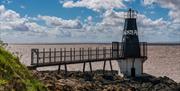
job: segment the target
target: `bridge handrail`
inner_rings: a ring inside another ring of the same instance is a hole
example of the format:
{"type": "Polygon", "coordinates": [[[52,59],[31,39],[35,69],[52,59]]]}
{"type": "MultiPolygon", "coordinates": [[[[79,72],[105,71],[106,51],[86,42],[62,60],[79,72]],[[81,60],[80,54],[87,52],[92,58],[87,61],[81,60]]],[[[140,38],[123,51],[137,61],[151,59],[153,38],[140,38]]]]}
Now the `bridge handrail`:
{"type": "MultiPolygon", "coordinates": [[[[117,59],[121,59],[125,58],[123,54],[122,47],[123,43],[121,42],[116,42],[117,44],[117,50],[109,47],[108,48],[106,47],[99,48],[99,47],[92,49],[94,48],[86,48],[88,49],[83,48],[79,48],[78,50],[74,48],[69,48],[68,50],[65,48],[61,48],[57,50],[55,47],[53,51],[51,48],[48,51],[43,48],[44,49],[40,51],[40,50],[35,48],[31,49],[31,65],[35,65],[38,66],[40,64],[46,63],[46,64],[50,63],[54,63],[53,62],[58,64],[58,61],[60,64],[63,60],[63,62],[68,62],[79,61],[83,63],[83,62],[91,60],[97,60],[117,59]],[[46,61],[47,60],[49,61],[46,61]]],[[[137,45],[140,45],[140,58],[147,58],[147,43],[145,42],[141,42],[137,45]]],[[[113,43],[112,44],[113,46],[113,43]]]]}

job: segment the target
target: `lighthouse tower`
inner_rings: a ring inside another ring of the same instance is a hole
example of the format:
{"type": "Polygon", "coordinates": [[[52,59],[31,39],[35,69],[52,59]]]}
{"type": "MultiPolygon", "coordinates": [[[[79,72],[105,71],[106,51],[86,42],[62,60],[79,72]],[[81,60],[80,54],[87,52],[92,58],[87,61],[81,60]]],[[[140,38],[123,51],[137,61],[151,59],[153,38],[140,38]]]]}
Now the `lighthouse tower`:
{"type": "Polygon", "coordinates": [[[141,43],[139,42],[137,26],[136,22],[137,12],[135,10],[129,9],[127,13],[125,15],[125,20],[123,32],[122,43],[122,56],[125,58],[122,60],[118,60],[118,62],[120,69],[120,73],[124,75],[129,77],[130,75],[130,77],[141,76],[143,72],[143,62],[147,59],[143,57],[145,56],[143,55],[142,55],[141,51],[145,49],[142,49],[141,47],[141,43]]]}

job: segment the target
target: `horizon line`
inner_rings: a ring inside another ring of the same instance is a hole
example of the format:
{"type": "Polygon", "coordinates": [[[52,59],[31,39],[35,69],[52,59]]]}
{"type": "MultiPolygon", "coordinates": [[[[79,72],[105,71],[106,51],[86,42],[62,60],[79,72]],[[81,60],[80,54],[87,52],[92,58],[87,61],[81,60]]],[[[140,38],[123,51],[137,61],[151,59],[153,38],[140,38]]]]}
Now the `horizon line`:
{"type": "MultiPolygon", "coordinates": [[[[80,45],[85,44],[110,44],[113,42],[110,43],[106,42],[102,43],[104,42],[97,42],[99,43],[95,42],[73,42],[69,43],[71,42],[63,43],[55,43],[51,42],[53,43],[6,43],[4,44],[13,45],[67,45],[78,44],[82,44],[80,45]]],[[[180,45],[180,42],[147,42],[148,45],[180,45]]]]}

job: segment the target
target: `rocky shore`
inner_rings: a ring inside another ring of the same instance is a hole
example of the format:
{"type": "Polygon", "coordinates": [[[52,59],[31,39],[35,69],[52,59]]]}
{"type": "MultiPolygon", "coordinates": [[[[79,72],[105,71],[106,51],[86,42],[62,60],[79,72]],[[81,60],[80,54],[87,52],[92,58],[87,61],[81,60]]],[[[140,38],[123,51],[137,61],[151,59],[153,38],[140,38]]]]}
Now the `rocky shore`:
{"type": "Polygon", "coordinates": [[[107,71],[106,70],[106,74],[103,75],[101,70],[96,70],[98,71],[93,71],[93,74],[90,74],[90,72],[86,72],[85,74],[79,71],[74,71],[68,72],[66,76],[64,75],[64,71],[60,71],[62,72],[59,74],[55,71],[40,71],[42,72],[37,71],[33,71],[34,76],[38,78],[40,80],[48,87],[50,91],[180,91],[180,83],[177,83],[171,79],[165,76],[166,77],[159,77],[157,78],[153,76],[145,74],[144,75],[143,77],[135,78],[129,78],[125,77],[123,78],[116,74],[118,73],[114,71],[113,74],[111,72],[107,71]]]}

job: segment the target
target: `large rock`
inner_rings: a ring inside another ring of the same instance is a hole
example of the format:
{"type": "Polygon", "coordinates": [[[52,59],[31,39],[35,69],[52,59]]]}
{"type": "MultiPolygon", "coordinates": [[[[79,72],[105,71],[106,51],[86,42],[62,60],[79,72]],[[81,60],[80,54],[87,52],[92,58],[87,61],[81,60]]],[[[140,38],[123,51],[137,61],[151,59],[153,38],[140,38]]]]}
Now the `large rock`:
{"type": "Polygon", "coordinates": [[[104,75],[99,72],[101,71],[97,71],[100,73],[92,72],[95,74],[90,74],[88,73],[84,74],[81,72],[68,72],[67,77],[64,77],[64,74],[58,74],[55,72],[50,72],[46,71],[48,72],[39,72],[35,74],[38,74],[40,80],[42,80],[51,91],[180,91],[180,84],[177,83],[171,79],[167,77],[159,77],[157,78],[153,76],[149,75],[143,77],[137,78],[123,78],[116,74],[112,75],[113,74],[106,74],[104,75]]]}

